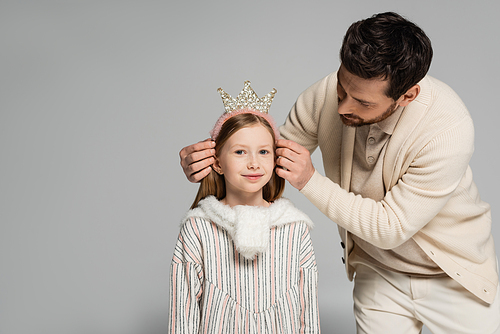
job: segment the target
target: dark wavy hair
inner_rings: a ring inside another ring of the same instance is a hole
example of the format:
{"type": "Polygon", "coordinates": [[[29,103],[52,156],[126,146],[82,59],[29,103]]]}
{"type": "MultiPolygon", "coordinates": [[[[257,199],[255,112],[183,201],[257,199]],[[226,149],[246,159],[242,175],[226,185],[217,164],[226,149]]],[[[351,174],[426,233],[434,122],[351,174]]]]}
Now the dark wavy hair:
{"type": "Polygon", "coordinates": [[[425,76],[429,69],[432,60],[433,52],[430,40],[421,28],[392,11],[375,15],[367,19],[353,23],[346,32],[340,52],[341,65],[349,72],[359,77],[366,79],[378,78],[390,81],[385,94],[394,100],[398,99],[425,76]]]}

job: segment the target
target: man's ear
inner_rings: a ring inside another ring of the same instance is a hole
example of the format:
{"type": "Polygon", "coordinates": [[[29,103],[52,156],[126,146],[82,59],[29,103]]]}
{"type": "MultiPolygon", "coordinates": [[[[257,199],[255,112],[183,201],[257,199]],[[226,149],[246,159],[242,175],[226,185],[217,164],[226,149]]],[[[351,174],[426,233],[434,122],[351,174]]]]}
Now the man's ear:
{"type": "Polygon", "coordinates": [[[220,166],[219,160],[215,156],[215,161],[212,166],[212,167],[215,171],[216,172],[220,175],[223,175],[223,172],[221,167],[220,166]]]}
{"type": "Polygon", "coordinates": [[[398,105],[401,106],[405,107],[406,106],[415,99],[416,99],[420,92],[420,87],[417,83],[416,85],[412,86],[409,90],[398,99],[398,105]]]}

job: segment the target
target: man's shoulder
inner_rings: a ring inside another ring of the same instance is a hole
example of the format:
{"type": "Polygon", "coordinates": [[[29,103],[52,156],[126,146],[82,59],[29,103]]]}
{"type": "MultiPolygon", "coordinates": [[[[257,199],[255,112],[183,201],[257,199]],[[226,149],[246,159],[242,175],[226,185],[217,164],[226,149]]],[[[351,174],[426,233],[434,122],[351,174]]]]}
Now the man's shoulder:
{"type": "Polygon", "coordinates": [[[470,118],[467,108],[457,93],[447,84],[429,75],[425,77],[419,82],[420,90],[419,96],[408,106],[408,112],[417,113],[423,113],[422,121],[428,120],[437,121],[441,119],[450,122],[463,120],[465,118],[470,118]]]}
{"type": "Polygon", "coordinates": [[[405,108],[395,128],[391,141],[398,144],[395,146],[408,145],[412,144],[412,147],[418,151],[422,146],[427,144],[431,140],[445,131],[452,131],[464,134],[469,134],[473,133],[473,126],[471,117],[465,105],[457,94],[446,84],[441,81],[430,76],[427,76],[419,82],[421,90],[418,97],[407,106],[405,108]]]}
{"type": "Polygon", "coordinates": [[[428,104],[439,102],[446,104],[451,104],[454,106],[457,104],[464,108],[466,107],[463,102],[457,93],[447,84],[440,80],[429,75],[424,77],[419,84],[421,88],[421,92],[416,100],[428,102],[428,104]]]}

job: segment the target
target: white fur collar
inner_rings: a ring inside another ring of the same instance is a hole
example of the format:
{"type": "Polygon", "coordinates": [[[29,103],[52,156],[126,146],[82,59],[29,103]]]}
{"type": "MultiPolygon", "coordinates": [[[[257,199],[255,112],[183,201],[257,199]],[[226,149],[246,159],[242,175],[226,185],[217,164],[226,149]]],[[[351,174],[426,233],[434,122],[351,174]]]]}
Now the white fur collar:
{"type": "Polygon", "coordinates": [[[270,207],[242,206],[244,205],[231,207],[220,202],[213,196],[208,196],[199,202],[198,206],[188,212],[182,222],[183,225],[190,217],[206,218],[226,230],[234,242],[238,251],[247,259],[253,259],[256,254],[263,252],[268,249],[270,228],[296,222],[305,222],[311,229],[314,225],[308,216],[298,209],[287,198],[281,198],[270,204],[270,207]]]}

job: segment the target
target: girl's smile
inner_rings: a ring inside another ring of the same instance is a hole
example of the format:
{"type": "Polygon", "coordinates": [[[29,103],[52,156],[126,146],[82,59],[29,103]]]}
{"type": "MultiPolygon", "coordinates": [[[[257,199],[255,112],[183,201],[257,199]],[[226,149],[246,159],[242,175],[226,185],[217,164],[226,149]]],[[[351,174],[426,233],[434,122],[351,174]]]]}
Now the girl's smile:
{"type": "Polygon", "coordinates": [[[257,124],[239,130],[230,137],[218,153],[214,168],[220,174],[224,176],[226,188],[226,196],[223,201],[229,205],[257,205],[267,205],[263,199],[262,194],[262,189],[269,181],[273,174],[275,165],[274,142],[272,135],[264,126],[257,124]]]}
{"type": "Polygon", "coordinates": [[[250,180],[255,181],[260,179],[263,175],[264,174],[249,174],[245,175],[242,175],[245,177],[250,180]]]}

